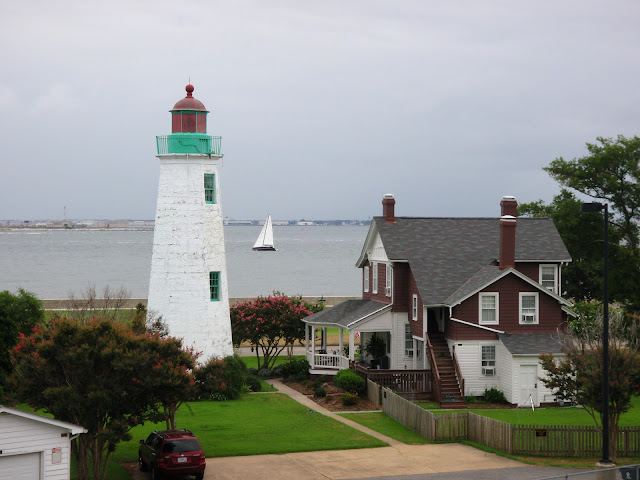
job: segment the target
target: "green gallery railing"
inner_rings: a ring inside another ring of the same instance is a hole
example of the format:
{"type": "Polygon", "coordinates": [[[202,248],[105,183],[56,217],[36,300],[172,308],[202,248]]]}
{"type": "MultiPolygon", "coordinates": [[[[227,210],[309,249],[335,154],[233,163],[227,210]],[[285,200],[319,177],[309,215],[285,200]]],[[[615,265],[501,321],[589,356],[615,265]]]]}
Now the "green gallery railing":
{"type": "Polygon", "coordinates": [[[161,136],[156,136],[158,155],[173,154],[208,154],[221,155],[221,137],[195,133],[178,133],[169,135],[161,136]]]}

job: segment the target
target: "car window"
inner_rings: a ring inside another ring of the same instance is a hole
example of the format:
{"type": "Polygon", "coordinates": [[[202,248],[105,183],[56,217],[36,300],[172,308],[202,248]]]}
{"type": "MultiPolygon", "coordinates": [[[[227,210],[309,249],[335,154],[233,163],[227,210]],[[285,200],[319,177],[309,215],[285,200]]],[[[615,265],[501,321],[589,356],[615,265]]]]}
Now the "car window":
{"type": "Polygon", "coordinates": [[[155,436],[152,432],[147,438],[145,441],[145,442],[147,445],[151,445],[155,437],[155,436]]]}
{"type": "Polygon", "coordinates": [[[197,440],[193,439],[186,439],[180,440],[169,441],[164,444],[163,449],[163,453],[175,453],[188,452],[200,450],[200,446],[197,440]]]}

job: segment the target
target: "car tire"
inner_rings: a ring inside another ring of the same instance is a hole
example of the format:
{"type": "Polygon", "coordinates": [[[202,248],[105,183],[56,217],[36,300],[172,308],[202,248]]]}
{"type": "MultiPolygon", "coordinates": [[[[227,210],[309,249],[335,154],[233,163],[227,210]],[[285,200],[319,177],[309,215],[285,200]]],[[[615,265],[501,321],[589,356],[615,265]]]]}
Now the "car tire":
{"type": "Polygon", "coordinates": [[[203,480],[204,477],[204,473],[196,473],[195,475],[195,479],[198,480],[203,480]]]}
{"type": "Polygon", "coordinates": [[[140,456],[139,457],[139,470],[143,472],[149,471],[148,470],[148,468],[140,456]]]}

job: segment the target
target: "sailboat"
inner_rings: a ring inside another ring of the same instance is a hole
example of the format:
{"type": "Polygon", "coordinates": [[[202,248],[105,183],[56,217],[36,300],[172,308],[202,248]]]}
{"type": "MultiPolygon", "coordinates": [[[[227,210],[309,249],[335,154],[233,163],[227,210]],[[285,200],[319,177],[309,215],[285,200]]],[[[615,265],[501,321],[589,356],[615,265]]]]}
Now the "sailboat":
{"type": "Polygon", "coordinates": [[[252,249],[252,250],[257,251],[276,251],[273,244],[273,233],[271,217],[272,216],[268,215],[267,219],[252,249]]]}

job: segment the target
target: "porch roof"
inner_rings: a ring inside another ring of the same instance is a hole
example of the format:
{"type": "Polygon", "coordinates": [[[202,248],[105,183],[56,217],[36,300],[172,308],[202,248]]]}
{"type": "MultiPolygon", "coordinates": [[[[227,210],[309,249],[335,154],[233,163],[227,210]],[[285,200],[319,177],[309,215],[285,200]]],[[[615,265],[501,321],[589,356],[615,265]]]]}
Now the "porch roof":
{"type": "Polygon", "coordinates": [[[378,302],[366,299],[348,300],[335,306],[314,314],[303,319],[302,321],[308,324],[316,325],[341,327],[349,330],[356,325],[378,313],[391,309],[392,305],[378,302]]]}
{"type": "Polygon", "coordinates": [[[538,355],[542,353],[563,354],[562,345],[566,335],[562,334],[548,334],[498,334],[500,340],[512,355],[538,355]]]}

